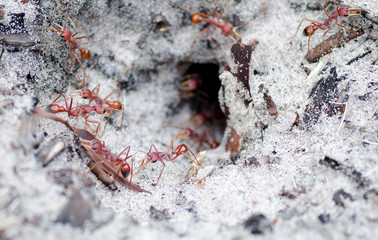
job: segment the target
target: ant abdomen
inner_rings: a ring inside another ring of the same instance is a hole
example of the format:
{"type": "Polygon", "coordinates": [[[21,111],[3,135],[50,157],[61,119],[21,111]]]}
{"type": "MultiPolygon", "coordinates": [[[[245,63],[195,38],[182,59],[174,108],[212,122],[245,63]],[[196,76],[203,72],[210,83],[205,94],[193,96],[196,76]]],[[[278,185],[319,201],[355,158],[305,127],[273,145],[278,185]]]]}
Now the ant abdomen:
{"type": "Polygon", "coordinates": [[[90,50],[88,49],[80,49],[81,57],[84,59],[89,59],[90,57],[90,50]]]}

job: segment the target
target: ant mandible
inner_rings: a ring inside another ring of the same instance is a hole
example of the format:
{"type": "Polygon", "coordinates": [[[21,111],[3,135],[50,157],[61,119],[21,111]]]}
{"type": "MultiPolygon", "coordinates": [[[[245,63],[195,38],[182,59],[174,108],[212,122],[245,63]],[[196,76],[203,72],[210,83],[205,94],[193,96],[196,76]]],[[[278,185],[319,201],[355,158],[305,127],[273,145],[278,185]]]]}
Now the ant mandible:
{"type": "Polygon", "coordinates": [[[295,37],[303,21],[307,21],[311,22],[311,24],[305,28],[303,32],[305,36],[308,36],[308,51],[309,53],[310,40],[311,36],[319,29],[324,30],[326,30],[322,37],[324,43],[324,38],[325,36],[329,31],[331,27],[332,22],[335,21],[335,24],[342,28],[347,30],[351,33],[353,31],[346,28],[346,27],[338,23],[338,18],[347,17],[356,15],[360,15],[359,13],[364,9],[356,8],[349,8],[349,7],[353,2],[354,0],[351,1],[347,7],[343,7],[337,6],[336,11],[329,14],[328,13],[324,6],[330,1],[328,0],[323,4],[322,3],[322,7],[327,16],[323,23],[308,19],[302,19],[296,31],[295,35],[291,38],[295,37]]]}

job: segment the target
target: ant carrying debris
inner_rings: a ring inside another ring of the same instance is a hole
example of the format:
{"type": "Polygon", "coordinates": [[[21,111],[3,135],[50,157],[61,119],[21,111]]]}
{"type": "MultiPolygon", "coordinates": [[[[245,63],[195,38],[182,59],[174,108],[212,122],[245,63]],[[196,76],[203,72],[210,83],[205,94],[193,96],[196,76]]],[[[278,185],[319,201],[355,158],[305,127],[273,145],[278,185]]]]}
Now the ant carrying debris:
{"type": "Polygon", "coordinates": [[[354,0],[351,1],[347,7],[343,7],[337,6],[336,11],[335,11],[330,14],[329,14],[325,8],[325,5],[330,1],[328,0],[322,5],[322,7],[327,16],[323,23],[308,19],[302,19],[296,31],[295,35],[291,38],[295,37],[303,21],[307,21],[311,22],[311,24],[305,28],[303,32],[305,36],[308,36],[308,51],[306,52],[309,52],[310,44],[310,39],[311,37],[318,29],[325,30],[325,32],[322,37],[324,43],[324,38],[331,28],[331,25],[334,20],[335,24],[349,32],[353,32],[353,31],[338,23],[338,17],[343,18],[358,15],[360,15],[362,10],[364,9],[356,8],[352,8],[348,7],[353,3],[354,0]]]}
{"type": "Polygon", "coordinates": [[[130,181],[125,178],[130,174],[132,177],[132,169],[126,161],[135,154],[129,155],[130,147],[125,148],[118,156],[112,154],[110,150],[106,148],[104,143],[99,140],[89,132],[83,129],[73,127],[65,120],[53,114],[44,111],[38,108],[34,108],[33,112],[45,118],[49,118],[62,123],[70,129],[80,141],[80,145],[84,148],[86,152],[96,164],[101,167],[101,169],[111,175],[114,179],[127,188],[135,192],[148,192],[137,185],[132,183],[130,176],[130,181]],[[127,149],[127,156],[123,159],[119,158],[127,149]]]}
{"type": "Polygon", "coordinates": [[[158,178],[156,183],[151,185],[155,186],[157,185],[165,167],[165,165],[164,161],[173,161],[177,158],[183,154],[198,166],[201,166],[192,150],[185,144],[181,144],[176,147],[174,151],[173,148],[173,140],[172,140],[168,149],[168,152],[159,152],[157,148],[156,148],[154,144],[151,144],[151,146],[145,157],[140,160],[141,163],[138,172],[142,168],[152,163],[155,163],[159,161],[163,164],[163,167],[158,178]],[[194,160],[187,154],[188,150],[191,153],[194,158],[194,160]],[[151,151],[153,147],[155,151],[151,151]]]}

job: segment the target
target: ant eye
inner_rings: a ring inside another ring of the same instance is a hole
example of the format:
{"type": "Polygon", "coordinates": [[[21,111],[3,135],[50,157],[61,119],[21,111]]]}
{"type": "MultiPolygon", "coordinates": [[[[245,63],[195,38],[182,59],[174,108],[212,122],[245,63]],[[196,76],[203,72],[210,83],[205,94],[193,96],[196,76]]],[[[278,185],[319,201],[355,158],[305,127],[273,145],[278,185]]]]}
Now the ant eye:
{"type": "Polygon", "coordinates": [[[97,147],[93,146],[92,148],[93,150],[97,150],[97,147]]]}
{"type": "Polygon", "coordinates": [[[85,95],[84,94],[83,98],[86,99],[89,97],[85,95]]]}
{"type": "Polygon", "coordinates": [[[350,15],[347,13],[345,13],[344,16],[347,17],[350,15]]]}

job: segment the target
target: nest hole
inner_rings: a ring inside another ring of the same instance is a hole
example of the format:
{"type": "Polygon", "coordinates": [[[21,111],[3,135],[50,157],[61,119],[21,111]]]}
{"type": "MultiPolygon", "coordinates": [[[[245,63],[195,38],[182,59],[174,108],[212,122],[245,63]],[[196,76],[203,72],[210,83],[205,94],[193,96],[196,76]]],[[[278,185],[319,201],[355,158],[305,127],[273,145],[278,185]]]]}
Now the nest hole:
{"type": "Polygon", "coordinates": [[[191,116],[188,121],[188,126],[183,126],[178,134],[178,138],[184,139],[188,139],[191,145],[195,145],[197,151],[208,149],[217,148],[223,136],[226,125],[226,115],[221,111],[218,95],[221,85],[219,77],[219,65],[214,63],[182,63],[178,68],[182,71],[182,75],[176,79],[180,98],[178,109],[181,109],[185,106],[189,108],[191,112],[191,116]]]}

